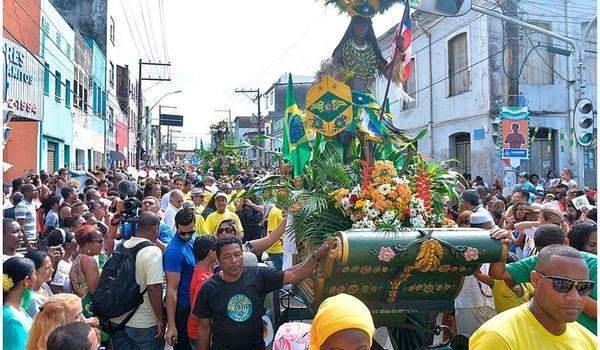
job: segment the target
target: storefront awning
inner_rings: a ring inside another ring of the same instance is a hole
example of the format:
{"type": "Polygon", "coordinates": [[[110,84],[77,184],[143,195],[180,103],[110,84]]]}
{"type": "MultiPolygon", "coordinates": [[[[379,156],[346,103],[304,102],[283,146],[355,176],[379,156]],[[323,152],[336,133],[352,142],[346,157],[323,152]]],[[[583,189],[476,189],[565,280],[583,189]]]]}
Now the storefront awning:
{"type": "Polygon", "coordinates": [[[110,151],[110,157],[111,161],[124,161],[128,159],[120,152],[118,151],[110,151]]]}

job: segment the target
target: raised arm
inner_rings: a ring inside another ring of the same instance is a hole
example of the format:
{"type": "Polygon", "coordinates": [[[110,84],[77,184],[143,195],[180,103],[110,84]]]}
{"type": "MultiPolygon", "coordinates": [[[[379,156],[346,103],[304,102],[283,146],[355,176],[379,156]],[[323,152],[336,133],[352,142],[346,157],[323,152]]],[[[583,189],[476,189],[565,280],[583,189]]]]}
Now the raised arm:
{"type": "Polygon", "coordinates": [[[270,234],[265,237],[258,239],[250,241],[254,248],[254,252],[258,257],[263,252],[270,247],[275,243],[282,238],[286,225],[286,220],[283,220],[270,234]]]}

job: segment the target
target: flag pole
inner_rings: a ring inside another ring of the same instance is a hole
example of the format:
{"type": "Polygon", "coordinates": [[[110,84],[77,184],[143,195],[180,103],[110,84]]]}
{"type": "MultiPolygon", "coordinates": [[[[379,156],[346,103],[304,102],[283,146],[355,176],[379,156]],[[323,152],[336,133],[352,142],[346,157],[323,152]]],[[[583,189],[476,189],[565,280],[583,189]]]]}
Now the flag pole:
{"type": "MultiPolygon", "coordinates": [[[[395,67],[397,63],[396,56],[396,52],[403,49],[396,46],[395,51],[391,53],[392,60],[389,72],[390,72],[388,79],[380,114],[380,120],[382,119],[385,112],[385,104],[388,97],[389,92],[392,79],[392,75],[394,71],[395,67]]],[[[402,26],[405,19],[406,9],[403,12],[402,18],[399,25],[401,30],[399,34],[401,37],[402,33],[402,26]]],[[[404,0],[404,6],[409,6],[408,0],[404,0]]],[[[393,38],[396,39],[398,38],[393,38]]]]}

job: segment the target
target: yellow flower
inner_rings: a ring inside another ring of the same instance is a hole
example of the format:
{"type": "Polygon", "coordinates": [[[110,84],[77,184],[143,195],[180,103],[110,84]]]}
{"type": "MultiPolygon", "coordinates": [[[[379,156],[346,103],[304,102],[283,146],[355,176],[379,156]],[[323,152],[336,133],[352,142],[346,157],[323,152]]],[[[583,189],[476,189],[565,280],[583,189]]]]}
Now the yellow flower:
{"type": "Polygon", "coordinates": [[[12,279],[9,275],[5,274],[3,274],[3,290],[4,292],[8,292],[14,285],[14,283],[12,279]]]}
{"type": "Polygon", "coordinates": [[[355,207],[358,209],[363,207],[365,203],[365,201],[363,200],[359,200],[355,203],[355,207]]]}

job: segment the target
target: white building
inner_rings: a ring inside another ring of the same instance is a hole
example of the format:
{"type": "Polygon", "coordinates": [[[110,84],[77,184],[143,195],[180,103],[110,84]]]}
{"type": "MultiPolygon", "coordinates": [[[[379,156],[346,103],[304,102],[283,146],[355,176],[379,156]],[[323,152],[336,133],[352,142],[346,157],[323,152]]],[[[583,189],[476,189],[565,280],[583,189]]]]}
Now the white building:
{"type": "MultiPolygon", "coordinates": [[[[462,17],[446,18],[415,12],[412,21],[413,41],[412,45],[413,63],[411,76],[406,85],[407,92],[416,98],[412,103],[399,103],[394,86],[390,94],[391,111],[395,118],[394,124],[412,134],[427,128],[427,134],[418,144],[419,151],[437,161],[455,158],[459,160],[458,169],[473,176],[481,175],[488,184],[496,174],[502,178],[504,167],[493,141],[494,127],[492,123],[508,100],[505,88],[507,81],[503,64],[505,49],[502,21],[472,10],[462,17]]],[[[574,53],[568,57],[550,52],[554,47],[572,51],[565,43],[519,27],[519,87],[521,99],[530,111],[530,160],[515,170],[538,174],[542,179],[550,169],[558,172],[564,168],[572,168],[577,182],[596,188],[596,149],[576,145],[570,135],[572,113],[576,102],[573,89],[567,81],[574,81],[574,53]]],[[[520,19],[540,27],[580,40],[584,28],[596,13],[596,1],[584,0],[577,3],[545,0],[518,1],[520,19]]],[[[585,65],[587,84],[583,94],[596,105],[596,27],[588,41],[585,65]]],[[[391,41],[395,28],[392,28],[378,39],[384,55],[389,59],[391,41]]],[[[375,94],[382,100],[385,89],[386,79],[379,79],[375,94]]],[[[474,1],[482,6],[502,12],[489,1],[474,1]]]]}

